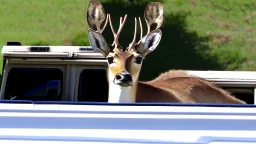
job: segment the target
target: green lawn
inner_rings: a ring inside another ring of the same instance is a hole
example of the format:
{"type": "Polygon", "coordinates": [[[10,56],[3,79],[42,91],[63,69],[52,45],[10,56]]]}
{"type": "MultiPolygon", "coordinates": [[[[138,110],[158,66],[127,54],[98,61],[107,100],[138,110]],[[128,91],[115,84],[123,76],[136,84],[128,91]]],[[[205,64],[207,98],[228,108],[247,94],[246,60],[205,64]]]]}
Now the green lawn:
{"type": "MultiPolygon", "coordinates": [[[[256,44],[256,31],[252,28],[256,28],[256,0],[163,0],[166,18],[163,30],[163,37],[158,49],[147,57],[144,63],[141,78],[148,79],[156,76],[162,72],[172,68],[179,69],[204,70],[210,69],[213,70],[256,70],[256,50],[254,47],[256,44]]],[[[86,30],[85,12],[89,0],[0,0],[0,24],[1,28],[0,33],[0,46],[5,45],[7,41],[21,41],[23,45],[89,45],[86,30]]],[[[115,0],[104,0],[105,11],[112,13],[114,25],[117,25],[119,17],[127,13],[128,17],[127,23],[121,35],[120,41],[125,44],[128,43],[127,39],[132,39],[132,32],[134,21],[133,17],[138,15],[142,16],[146,3],[141,2],[136,5],[121,4],[120,2],[113,3],[115,0]],[[112,1],[112,5],[108,2],[112,1]]],[[[112,34],[108,28],[105,34],[108,39],[112,41],[112,34]]]]}
{"type": "Polygon", "coordinates": [[[166,4],[165,5],[166,10],[171,8],[171,11],[167,11],[165,12],[178,13],[187,13],[186,22],[188,31],[194,31],[200,36],[207,36],[211,37],[207,44],[213,53],[213,54],[217,56],[218,61],[224,66],[226,70],[256,70],[256,50],[254,46],[256,46],[256,30],[255,32],[256,24],[256,0],[174,0],[165,0],[166,4]]]}

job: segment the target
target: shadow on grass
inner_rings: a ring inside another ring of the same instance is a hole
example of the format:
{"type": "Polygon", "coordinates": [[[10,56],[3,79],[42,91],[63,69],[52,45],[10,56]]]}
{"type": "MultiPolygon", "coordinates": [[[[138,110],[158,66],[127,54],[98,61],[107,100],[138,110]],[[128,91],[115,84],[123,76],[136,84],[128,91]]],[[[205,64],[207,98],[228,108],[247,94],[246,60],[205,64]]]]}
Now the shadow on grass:
{"type": "MultiPolygon", "coordinates": [[[[177,69],[200,70],[223,70],[224,68],[216,62],[218,61],[216,57],[211,56],[211,51],[207,44],[211,37],[203,37],[199,36],[196,32],[189,32],[185,29],[187,29],[186,18],[189,13],[172,13],[165,15],[165,22],[163,28],[161,28],[163,35],[162,39],[159,45],[156,50],[149,54],[146,58],[143,63],[143,67],[140,76],[140,80],[149,80],[154,78],[160,74],[171,69],[177,69]]],[[[112,21],[116,32],[119,25],[119,18],[127,13],[127,21],[120,36],[119,41],[122,47],[127,47],[132,40],[133,36],[134,28],[134,17],[141,16],[143,23],[143,30],[145,35],[146,30],[146,26],[143,14],[147,3],[142,3],[135,5],[132,4],[126,5],[123,3],[103,3],[106,13],[110,13],[112,21]]],[[[113,43],[113,35],[109,26],[109,24],[106,29],[103,33],[103,35],[108,43],[113,43]]],[[[140,32],[139,30],[137,37],[139,37],[140,32]]]]}

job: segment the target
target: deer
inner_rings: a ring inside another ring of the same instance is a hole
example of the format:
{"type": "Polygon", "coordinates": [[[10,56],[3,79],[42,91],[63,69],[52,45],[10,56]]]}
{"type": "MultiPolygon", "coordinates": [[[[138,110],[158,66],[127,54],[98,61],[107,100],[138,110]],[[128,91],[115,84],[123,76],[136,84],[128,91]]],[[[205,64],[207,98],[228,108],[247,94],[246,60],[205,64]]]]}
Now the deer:
{"type": "Polygon", "coordinates": [[[218,87],[214,84],[202,78],[194,76],[188,74],[186,70],[171,70],[164,73],[152,80],[143,82],[138,80],[143,61],[148,54],[155,50],[160,42],[162,35],[161,26],[163,25],[164,15],[163,4],[160,2],[149,2],[145,8],[144,15],[148,30],[145,36],[143,36],[143,29],[140,17],[135,18],[135,23],[134,36],[131,43],[126,47],[123,48],[119,43],[119,37],[122,30],[127,19],[127,13],[124,17],[120,17],[119,28],[117,32],[114,30],[110,13],[106,14],[103,6],[99,0],[91,0],[88,5],[86,13],[86,19],[88,27],[88,35],[89,41],[94,51],[102,54],[106,59],[108,64],[107,70],[108,88],[109,86],[108,99],[108,103],[124,103],[147,102],[162,102],[185,103],[212,103],[219,104],[223,103],[228,104],[245,104],[245,102],[236,98],[227,91],[218,87]],[[109,23],[114,39],[113,43],[107,43],[102,33],[108,24],[109,23]],[[137,27],[139,21],[140,27],[140,40],[136,42],[137,27]],[[156,28],[151,30],[151,25],[156,23],[156,28]],[[105,19],[105,25],[101,26],[105,19]]]}

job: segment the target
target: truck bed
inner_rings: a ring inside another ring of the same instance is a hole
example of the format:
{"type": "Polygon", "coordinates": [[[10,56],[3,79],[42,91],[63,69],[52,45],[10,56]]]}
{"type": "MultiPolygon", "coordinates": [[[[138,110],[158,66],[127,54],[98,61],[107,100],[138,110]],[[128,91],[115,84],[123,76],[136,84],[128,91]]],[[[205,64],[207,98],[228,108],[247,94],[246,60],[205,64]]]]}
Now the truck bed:
{"type": "Polygon", "coordinates": [[[227,105],[197,104],[161,103],[111,104],[107,103],[70,102],[16,101],[1,101],[0,110],[0,143],[12,142],[22,144],[38,143],[43,144],[70,143],[74,144],[79,143],[107,143],[105,142],[114,143],[182,143],[190,144],[199,143],[221,144],[236,143],[256,143],[256,116],[255,105],[227,105]]]}

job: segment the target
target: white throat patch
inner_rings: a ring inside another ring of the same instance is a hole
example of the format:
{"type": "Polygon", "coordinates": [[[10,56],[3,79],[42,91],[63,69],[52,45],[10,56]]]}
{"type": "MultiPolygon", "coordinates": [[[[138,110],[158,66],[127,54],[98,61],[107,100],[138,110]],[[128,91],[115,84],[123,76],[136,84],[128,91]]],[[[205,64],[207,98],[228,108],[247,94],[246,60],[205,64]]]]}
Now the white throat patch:
{"type": "Polygon", "coordinates": [[[114,84],[113,79],[114,81],[114,76],[112,74],[108,74],[109,76],[109,87],[108,102],[111,103],[122,103],[135,102],[135,93],[133,92],[135,92],[134,88],[136,87],[122,87],[118,85],[114,84]]]}

